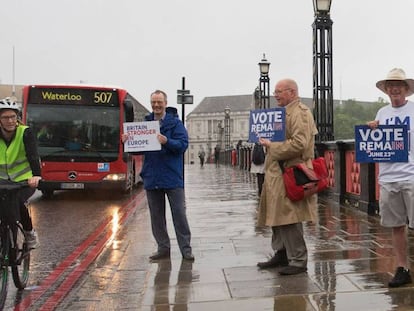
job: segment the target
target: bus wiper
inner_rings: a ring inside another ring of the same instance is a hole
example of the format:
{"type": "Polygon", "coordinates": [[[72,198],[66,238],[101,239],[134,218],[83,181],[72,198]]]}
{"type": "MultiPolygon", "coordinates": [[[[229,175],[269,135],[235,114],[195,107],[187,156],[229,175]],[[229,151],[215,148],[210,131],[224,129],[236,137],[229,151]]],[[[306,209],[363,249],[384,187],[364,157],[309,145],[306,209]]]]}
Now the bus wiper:
{"type": "Polygon", "coordinates": [[[88,143],[87,150],[84,150],[84,152],[93,153],[97,155],[98,155],[99,158],[104,162],[109,162],[109,160],[98,150],[94,148],[89,144],[88,143]]]}
{"type": "Polygon", "coordinates": [[[61,150],[59,150],[48,153],[44,155],[40,155],[40,158],[43,159],[51,157],[59,154],[66,153],[67,150],[63,149],[61,150]]]}

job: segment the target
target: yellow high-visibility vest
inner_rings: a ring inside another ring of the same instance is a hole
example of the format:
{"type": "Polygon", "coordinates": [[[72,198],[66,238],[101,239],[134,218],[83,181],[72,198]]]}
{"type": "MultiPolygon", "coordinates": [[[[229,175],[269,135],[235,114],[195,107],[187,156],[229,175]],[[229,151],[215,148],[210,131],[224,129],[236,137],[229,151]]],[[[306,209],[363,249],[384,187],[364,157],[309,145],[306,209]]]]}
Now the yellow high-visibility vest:
{"type": "Polygon", "coordinates": [[[7,146],[4,140],[0,138],[0,179],[11,180],[17,182],[29,179],[33,176],[30,166],[29,160],[27,160],[23,137],[24,132],[27,126],[19,125],[16,129],[16,133],[14,137],[9,146],[7,146]]]}

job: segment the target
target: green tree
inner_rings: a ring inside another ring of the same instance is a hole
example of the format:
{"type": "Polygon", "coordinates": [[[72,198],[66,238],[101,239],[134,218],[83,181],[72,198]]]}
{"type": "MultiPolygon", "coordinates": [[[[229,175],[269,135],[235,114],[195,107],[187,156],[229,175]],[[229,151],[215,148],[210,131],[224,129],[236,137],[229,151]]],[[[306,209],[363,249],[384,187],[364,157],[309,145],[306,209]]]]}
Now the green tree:
{"type": "Polygon", "coordinates": [[[354,99],[348,100],[342,104],[334,107],[334,134],[335,140],[354,139],[354,129],[355,125],[365,124],[369,121],[374,119],[378,110],[382,107],[388,103],[382,98],[378,98],[378,102],[358,102],[354,99]]]}

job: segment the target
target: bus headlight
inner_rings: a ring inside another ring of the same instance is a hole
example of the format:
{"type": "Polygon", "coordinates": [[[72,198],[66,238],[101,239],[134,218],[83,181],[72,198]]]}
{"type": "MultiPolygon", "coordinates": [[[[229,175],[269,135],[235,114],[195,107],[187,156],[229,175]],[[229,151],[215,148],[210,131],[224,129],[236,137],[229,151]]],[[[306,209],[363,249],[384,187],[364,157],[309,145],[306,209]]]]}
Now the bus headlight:
{"type": "Polygon", "coordinates": [[[121,181],[126,180],[126,174],[110,174],[106,176],[103,180],[108,181],[121,181]]]}

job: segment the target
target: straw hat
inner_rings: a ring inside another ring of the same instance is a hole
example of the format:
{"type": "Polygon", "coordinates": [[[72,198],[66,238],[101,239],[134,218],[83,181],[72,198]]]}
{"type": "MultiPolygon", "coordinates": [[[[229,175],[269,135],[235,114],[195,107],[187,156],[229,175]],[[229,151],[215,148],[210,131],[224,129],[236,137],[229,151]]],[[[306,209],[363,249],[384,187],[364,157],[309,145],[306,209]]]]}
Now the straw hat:
{"type": "Polygon", "coordinates": [[[407,79],[405,73],[402,69],[398,68],[393,68],[388,74],[386,78],[386,79],[378,81],[376,84],[377,88],[387,94],[385,87],[386,83],[386,81],[404,81],[408,84],[407,96],[414,94],[414,80],[412,79],[407,79]]]}

